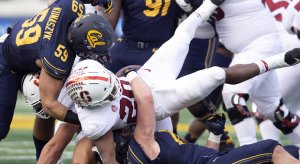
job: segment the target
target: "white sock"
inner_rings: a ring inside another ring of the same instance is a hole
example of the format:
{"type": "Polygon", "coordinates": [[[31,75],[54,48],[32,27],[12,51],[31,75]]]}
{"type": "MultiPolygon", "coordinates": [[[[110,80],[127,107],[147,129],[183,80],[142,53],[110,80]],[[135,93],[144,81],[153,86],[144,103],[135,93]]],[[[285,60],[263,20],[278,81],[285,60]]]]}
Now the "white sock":
{"type": "Polygon", "coordinates": [[[255,143],[257,142],[256,133],[256,125],[254,120],[251,116],[251,118],[245,118],[243,121],[236,124],[234,126],[238,140],[240,144],[240,146],[250,144],[255,143]]]}
{"type": "Polygon", "coordinates": [[[255,62],[255,64],[257,64],[260,70],[260,74],[264,73],[271,70],[284,67],[291,66],[284,61],[285,53],[280,53],[280,54],[269,57],[259,61],[255,62]]]}
{"type": "Polygon", "coordinates": [[[259,125],[259,129],[263,140],[268,139],[272,139],[278,141],[280,144],[280,132],[274,125],[272,121],[267,119],[267,120],[262,121],[259,125]]]}

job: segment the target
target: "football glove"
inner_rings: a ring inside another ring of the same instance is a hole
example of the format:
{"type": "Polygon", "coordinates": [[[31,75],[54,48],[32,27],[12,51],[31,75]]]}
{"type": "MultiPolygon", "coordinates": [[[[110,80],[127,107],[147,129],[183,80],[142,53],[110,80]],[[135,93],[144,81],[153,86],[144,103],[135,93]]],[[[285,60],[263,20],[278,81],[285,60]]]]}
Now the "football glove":
{"type": "Polygon", "coordinates": [[[221,5],[225,0],[210,0],[211,2],[217,6],[221,5]]]}
{"type": "Polygon", "coordinates": [[[112,11],[113,7],[112,0],[94,0],[94,3],[93,1],[92,6],[96,6],[96,5],[100,6],[104,8],[104,12],[106,13],[110,13],[112,11]]]}
{"type": "Polygon", "coordinates": [[[211,132],[215,135],[219,135],[224,133],[225,124],[226,120],[225,114],[223,113],[213,113],[215,114],[211,114],[205,121],[206,122],[204,122],[210,132],[211,132]]]}

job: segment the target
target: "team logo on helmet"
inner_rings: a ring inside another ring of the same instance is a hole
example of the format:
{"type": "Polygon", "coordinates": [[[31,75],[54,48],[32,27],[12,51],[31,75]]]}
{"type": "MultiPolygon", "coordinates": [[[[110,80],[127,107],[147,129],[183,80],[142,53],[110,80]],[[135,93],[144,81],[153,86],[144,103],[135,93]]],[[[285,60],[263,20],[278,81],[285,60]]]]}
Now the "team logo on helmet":
{"type": "Polygon", "coordinates": [[[101,41],[100,42],[100,38],[102,38],[102,36],[103,36],[101,32],[94,30],[90,30],[89,32],[88,30],[87,37],[88,41],[91,47],[95,48],[96,46],[100,46],[105,45],[105,42],[101,41]]]}

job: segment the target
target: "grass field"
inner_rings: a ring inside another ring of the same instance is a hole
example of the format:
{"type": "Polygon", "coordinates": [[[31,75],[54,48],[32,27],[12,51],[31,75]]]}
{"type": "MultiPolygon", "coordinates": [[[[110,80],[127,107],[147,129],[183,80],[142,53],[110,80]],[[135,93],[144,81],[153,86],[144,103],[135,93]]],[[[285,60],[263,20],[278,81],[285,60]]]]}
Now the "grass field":
{"type": "MultiPolygon", "coordinates": [[[[32,114],[32,109],[24,104],[24,100],[21,98],[19,98],[16,109],[12,125],[11,124],[11,129],[7,138],[0,142],[0,164],[31,164],[35,163],[35,151],[34,146],[32,140],[32,130],[34,118],[32,114]]],[[[186,110],[182,110],[180,116],[180,123],[178,127],[179,135],[183,137],[188,128],[189,123],[194,119],[186,110]]],[[[72,153],[75,143],[71,142],[69,146],[66,149],[63,155],[64,163],[67,164],[71,163],[72,153]]],[[[234,131],[233,127],[226,123],[226,128],[229,132],[229,133],[234,139],[236,145],[238,145],[234,131]]],[[[204,144],[208,136],[207,132],[196,142],[199,144],[204,144]]],[[[283,144],[287,144],[289,143],[285,137],[282,137],[283,144]]],[[[259,133],[258,136],[260,138],[259,133]]]]}

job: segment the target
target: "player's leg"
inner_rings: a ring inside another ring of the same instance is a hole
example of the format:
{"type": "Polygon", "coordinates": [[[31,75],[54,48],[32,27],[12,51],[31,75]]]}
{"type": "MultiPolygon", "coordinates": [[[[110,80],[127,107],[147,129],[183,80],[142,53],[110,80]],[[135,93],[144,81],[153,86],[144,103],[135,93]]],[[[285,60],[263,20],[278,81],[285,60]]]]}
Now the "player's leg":
{"type": "Polygon", "coordinates": [[[255,117],[257,124],[259,128],[259,131],[261,135],[263,140],[268,139],[270,139],[278,141],[280,143],[281,143],[280,138],[280,131],[274,126],[273,122],[265,117],[265,116],[258,112],[257,107],[254,102],[251,106],[253,115],[255,117]]]}
{"type": "Polygon", "coordinates": [[[41,152],[43,148],[52,137],[54,133],[54,128],[55,120],[51,118],[47,119],[44,119],[37,117],[35,119],[33,131],[33,139],[36,150],[36,158],[38,161],[41,152]]]}
{"type": "Polygon", "coordinates": [[[296,163],[300,161],[298,160],[290,154],[283,148],[281,147],[277,141],[271,140],[265,140],[256,143],[242,146],[234,149],[225,154],[218,157],[214,160],[214,163],[219,164],[224,163],[225,160],[227,164],[228,163],[241,163],[245,164],[260,163],[271,163],[269,162],[278,163],[284,163],[283,160],[286,163],[296,163]]]}
{"type": "Polygon", "coordinates": [[[22,81],[22,76],[20,76],[16,74],[11,73],[7,75],[1,77],[0,75],[0,140],[4,139],[7,135],[9,131],[14,112],[17,99],[17,94],[20,87],[21,79],[22,81]]]}
{"type": "Polygon", "coordinates": [[[91,140],[86,137],[84,137],[78,141],[75,148],[72,160],[72,163],[77,164],[96,164],[98,162],[96,158],[96,155],[94,151],[92,151],[93,143],[91,140]]]}
{"type": "Polygon", "coordinates": [[[75,134],[79,127],[78,125],[66,123],[62,123],[55,134],[50,140],[44,147],[41,153],[40,157],[38,161],[39,164],[47,164],[47,163],[51,164],[56,163],[59,159],[64,150],[67,145],[72,139],[73,135],[75,134]]]}
{"type": "MultiPolygon", "coordinates": [[[[202,69],[205,69],[206,65],[210,67],[211,62],[216,50],[216,48],[218,45],[218,38],[214,38],[210,39],[194,39],[191,41],[188,53],[178,77],[177,78],[190,74],[202,69]]],[[[200,121],[198,121],[197,117],[201,117],[202,113],[206,113],[206,109],[203,104],[203,103],[200,102],[186,108],[192,113],[194,117],[196,117],[195,121],[192,122],[189,128],[188,132],[184,138],[185,138],[187,142],[192,142],[194,143],[200,135],[204,132],[206,128],[205,127],[200,121]]],[[[171,117],[172,119],[174,129],[173,132],[177,132],[177,126],[179,119],[179,113],[175,114],[171,117]]]]}
{"type": "Polygon", "coordinates": [[[300,97],[300,92],[298,92],[294,89],[297,88],[300,84],[300,65],[295,65],[295,66],[284,68],[276,70],[278,75],[279,83],[282,95],[283,100],[286,106],[294,113],[296,113],[300,111],[300,101],[298,101],[298,97],[300,97]]]}
{"type": "Polygon", "coordinates": [[[281,95],[280,89],[275,87],[278,87],[277,75],[275,71],[272,72],[269,72],[268,76],[269,77],[264,79],[263,83],[255,90],[254,91],[253,97],[254,101],[258,108],[258,112],[259,112],[266,117],[272,121],[274,125],[288,137],[295,145],[300,146],[300,134],[299,117],[289,111],[289,109],[285,106],[283,101],[280,101],[281,95]]]}
{"type": "MultiPolygon", "coordinates": [[[[212,66],[228,67],[231,61],[232,55],[233,54],[223,47],[221,43],[217,49],[215,47],[219,45],[215,42],[218,42],[218,38],[214,38],[209,40],[208,45],[205,46],[208,47],[208,50],[204,59],[203,59],[199,56],[198,58],[203,62],[202,65],[203,65],[201,69],[208,68],[212,66]],[[212,52],[212,51],[216,49],[216,52],[212,52]]],[[[198,119],[197,118],[201,117],[205,112],[207,108],[204,104],[200,102],[188,108],[190,111],[196,118],[192,123],[191,124],[188,131],[188,134],[184,137],[186,141],[194,143],[202,133],[205,129],[205,127],[202,122],[198,119]]],[[[217,108],[219,107],[221,102],[222,102],[222,96],[221,94],[223,86],[220,86],[214,90],[206,99],[212,102],[217,108]]],[[[222,143],[226,143],[226,141],[222,142],[221,141],[222,148],[227,147],[227,145],[222,143]]],[[[233,146],[231,141],[231,145],[230,147],[232,147],[233,146]]]]}

